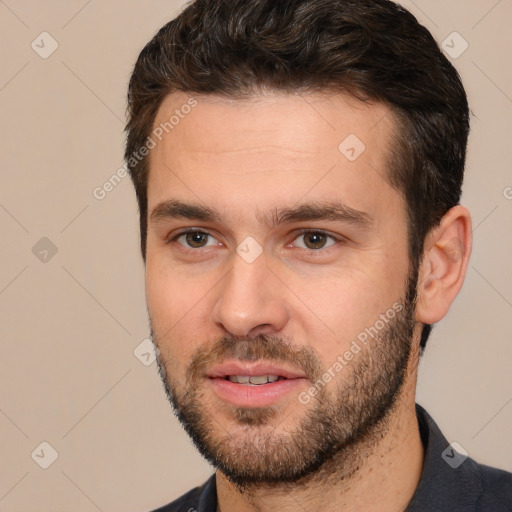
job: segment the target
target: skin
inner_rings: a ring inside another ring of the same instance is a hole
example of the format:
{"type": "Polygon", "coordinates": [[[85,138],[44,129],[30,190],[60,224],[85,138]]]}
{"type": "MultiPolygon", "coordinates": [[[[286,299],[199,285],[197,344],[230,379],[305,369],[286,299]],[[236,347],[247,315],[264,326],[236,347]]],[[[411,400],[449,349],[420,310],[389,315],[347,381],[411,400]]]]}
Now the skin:
{"type": "MultiPolygon", "coordinates": [[[[180,219],[161,219],[148,222],[146,269],[146,296],[151,322],[165,366],[180,393],[185,391],[186,367],[195,353],[226,334],[241,338],[265,334],[285,337],[299,347],[312,347],[324,368],[330,367],[364,328],[370,326],[404,294],[409,268],[405,201],[385,180],[387,151],[396,125],[389,107],[378,103],[364,103],[344,94],[287,95],[267,92],[240,102],[213,96],[196,98],[199,104],[151,150],[148,194],[149,216],[159,203],[171,199],[207,206],[221,213],[221,221],[209,222],[180,219]],[[320,201],[339,201],[372,217],[370,228],[332,220],[294,222],[271,227],[261,219],[279,208],[320,201]],[[184,237],[171,243],[165,242],[187,226],[212,234],[207,247],[187,249],[184,237]],[[324,249],[308,250],[298,229],[325,230],[343,242],[328,241],[324,249]],[[356,160],[350,162],[337,148],[349,134],[356,134],[366,148],[356,160]],[[249,236],[256,240],[263,252],[249,264],[235,250],[249,236]]],[[[423,323],[436,323],[444,317],[463,283],[471,250],[471,222],[468,210],[458,205],[447,212],[439,226],[427,236],[420,271],[412,351],[402,392],[389,417],[387,433],[356,448],[365,455],[353,472],[332,473],[329,483],[312,479],[305,485],[275,487],[259,486],[242,492],[217,470],[218,508],[223,512],[245,511],[296,510],[299,502],[309,510],[359,510],[384,512],[405,510],[422,475],[423,451],[414,409],[420,334],[423,323]]],[[[202,399],[205,412],[211,416],[213,433],[229,432],[240,439],[249,435],[246,426],[239,425],[227,406],[204,384],[202,399]]],[[[283,434],[301,419],[308,408],[290,395],[280,403],[279,420],[273,426],[275,435],[283,434]]],[[[165,99],[156,115],[155,126],[166,121],[190,96],[174,92],[165,99]]],[[[326,385],[329,392],[344,383],[342,371],[326,385]]]]}

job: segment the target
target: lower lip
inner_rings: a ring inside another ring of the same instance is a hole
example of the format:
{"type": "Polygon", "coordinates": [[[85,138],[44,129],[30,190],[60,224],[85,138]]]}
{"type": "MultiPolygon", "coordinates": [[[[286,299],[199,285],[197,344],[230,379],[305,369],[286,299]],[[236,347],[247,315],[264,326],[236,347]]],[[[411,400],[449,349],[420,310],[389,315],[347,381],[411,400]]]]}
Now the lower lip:
{"type": "Polygon", "coordinates": [[[285,379],[261,385],[247,385],[235,383],[223,378],[209,378],[217,395],[223,400],[241,407],[263,407],[273,405],[287,395],[295,391],[298,395],[298,389],[303,386],[306,380],[305,378],[285,379]]]}

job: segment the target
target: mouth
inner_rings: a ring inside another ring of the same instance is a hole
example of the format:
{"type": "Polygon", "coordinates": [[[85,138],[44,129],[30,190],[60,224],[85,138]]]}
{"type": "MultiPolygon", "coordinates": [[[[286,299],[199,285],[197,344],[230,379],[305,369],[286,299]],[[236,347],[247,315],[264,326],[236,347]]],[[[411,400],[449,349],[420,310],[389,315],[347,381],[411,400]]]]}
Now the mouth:
{"type": "Polygon", "coordinates": [[[276,382],[280,380],[285,380],[285,377],[280,376],[276,375],[258,375],[254,376],[244,375],[230,375],[225,377],[225,379],[231,382],[241,384],[243,385],[256,386],[264,385],[270,383],[276,382]]]}
{"type": "Polygon", "coordinates": [[[230,361],[215,367],[207,376],[215,394],[220,400],[241,407],[267,407],[281,401],[294,390],[298,391],[308,381],[303,373],[284,366],[263,362],[243,363],[236,361],[230,361]]]}

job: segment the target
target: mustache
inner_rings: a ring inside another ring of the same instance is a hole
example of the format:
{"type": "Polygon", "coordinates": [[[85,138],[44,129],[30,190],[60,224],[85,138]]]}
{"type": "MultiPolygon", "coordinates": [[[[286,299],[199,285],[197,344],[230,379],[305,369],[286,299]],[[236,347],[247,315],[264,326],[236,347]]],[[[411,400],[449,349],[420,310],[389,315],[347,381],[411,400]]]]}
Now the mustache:
{"type": "Polygon", "coordinates": [[[315,382],[323,373],[319,358],[314,350],[310,347],[295,346],[279,337],[271,335],[263,334],[250,339],[239,339],[226,334],[215,342],[198,350],[191,359],[186,371],[187,378],[192,382],[202,378],[207,373],[208,369],[228,359],[235,359],[241,361],[252,362],[260,360],[277,363],[285,363],[302,370],[311,381],[315,382]]]}

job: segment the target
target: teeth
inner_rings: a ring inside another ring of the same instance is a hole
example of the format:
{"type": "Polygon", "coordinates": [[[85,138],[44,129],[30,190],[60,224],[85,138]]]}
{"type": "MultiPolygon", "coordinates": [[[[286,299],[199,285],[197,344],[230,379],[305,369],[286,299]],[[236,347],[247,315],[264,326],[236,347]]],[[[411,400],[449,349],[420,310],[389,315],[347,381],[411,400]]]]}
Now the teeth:
{"type": "Polygon", "coordinates": [[[266,375],[261,375],[263,376],[251,376],[250,379],[250,383],[259,385],[268,383],[268,379],[266,375]]]}
{"type": "Polygon", "coordinates": [[[251,385],[260,385],[275,382],[281,378],[276,375],[247,376],[232,375],[228,376],[228,380],[235,383],[251,385]]]}

